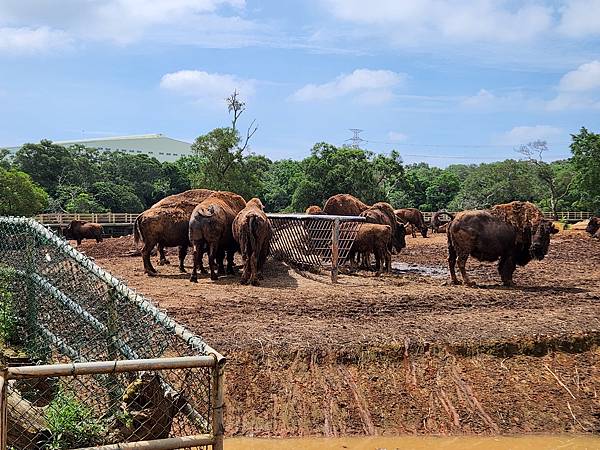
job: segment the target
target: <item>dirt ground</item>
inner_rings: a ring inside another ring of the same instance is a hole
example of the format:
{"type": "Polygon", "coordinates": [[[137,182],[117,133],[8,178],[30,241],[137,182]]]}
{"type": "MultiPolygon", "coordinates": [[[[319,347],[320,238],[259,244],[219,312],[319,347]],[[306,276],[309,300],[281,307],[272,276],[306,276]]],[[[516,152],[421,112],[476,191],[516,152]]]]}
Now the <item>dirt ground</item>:
{"type": "Polygon", "coordinates": [[[407,248],[394,257],[396,273],[379,277],[367,272],[341,275],[338,285],[331,285],[329,276],[298,272],[280,262],[269,260],[261,287],[241,286],[237,277],[224,277],[213,283],[205,275],[195,285],[177,271],[176,253],[170,252],[171,265],[158,267],[160,275],[152,279],[144,275],[140,257],[125,256],[134,247],[130,236],[101,243],[85,242],[79,248],[199,335],[227,356],[227,434],[273,436],[420,433],[463,433],[600,431],[600,350],[600,242],[579,231],[563,232],[553,238],[547,258],[517,269],[514,279],[516,287],[502,288],[495,265],[470,259],[467,266],[479,288],[449,285],[446,267],[446,236],[407,238],[407,248]]]}

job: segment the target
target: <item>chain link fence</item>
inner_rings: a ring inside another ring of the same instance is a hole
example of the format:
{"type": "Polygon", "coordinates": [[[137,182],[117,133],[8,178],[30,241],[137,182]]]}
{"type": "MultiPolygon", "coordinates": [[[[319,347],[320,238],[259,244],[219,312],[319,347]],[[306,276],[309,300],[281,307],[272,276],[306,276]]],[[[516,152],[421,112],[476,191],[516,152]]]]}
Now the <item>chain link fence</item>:
{"type": "Polygon", "coordinates": [[[316,270],[330,270],[333,283],[337,280],[338,269],[345,263],[361,223],[365,221],[364,217],[348,216],[291,214],[267,214],[273,228],[273,237],[271,243],[271,256],[303,269],[316,270]]]}
{"type": "Polygon", "coordinates": [[[4,413],[0,448],[27,449],[47,448],[51,449],[93,447],[137,441],[161,442],[143,448],[222,448],[222,378],[224,358],[201,339],[176,323],[142,296],[105,271],[62,239],[31,219],[0,217],[0,335],[1,365],[4,369],[0,399],[4,413]],[[111,368],[100,372],[79,367],[110,360],[111,368]],[[65,373],[57,374],[54,368],[63,363],[72,368],[65,373]],[[176,358],[165,368],[164,358],[176,358]],[[40,374],[39,367],[47,370],[40,374]]]}

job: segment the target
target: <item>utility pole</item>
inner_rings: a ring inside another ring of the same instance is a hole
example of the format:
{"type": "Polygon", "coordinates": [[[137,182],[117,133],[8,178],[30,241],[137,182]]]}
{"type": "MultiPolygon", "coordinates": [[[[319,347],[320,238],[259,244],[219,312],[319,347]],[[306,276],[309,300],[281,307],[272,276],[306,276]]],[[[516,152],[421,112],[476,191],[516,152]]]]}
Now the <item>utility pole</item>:
{"type": "Polygon", "coordinates": [[[365,142],[366,141],[362,139],[359,134],[365,130],[359,129],[348,129],[353,132],[353,137],[349,139],[352,142],[351,147],[356,149],[360,149],[360,146],[361,142],[365,142]]]}

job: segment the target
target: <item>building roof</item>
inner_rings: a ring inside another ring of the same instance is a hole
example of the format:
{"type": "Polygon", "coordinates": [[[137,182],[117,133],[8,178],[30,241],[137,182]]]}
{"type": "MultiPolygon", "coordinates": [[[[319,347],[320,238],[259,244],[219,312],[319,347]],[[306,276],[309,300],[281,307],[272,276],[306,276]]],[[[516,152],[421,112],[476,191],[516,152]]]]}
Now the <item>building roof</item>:
{"type": "Polygon", "coordinates": [[[81,142],[93,142],[108,141],[131,140],[154,139],[160,138],[167,139],[184,143],[189,145],[190,143],[182,140],[176,139],[166,136],[161,133],[157,133],[155,134],[127,135],[123,136],[111,136],[92,138],[73,139],[69,140],[53,141],[53,143],[61,145],[66,144],[81,142]]]}

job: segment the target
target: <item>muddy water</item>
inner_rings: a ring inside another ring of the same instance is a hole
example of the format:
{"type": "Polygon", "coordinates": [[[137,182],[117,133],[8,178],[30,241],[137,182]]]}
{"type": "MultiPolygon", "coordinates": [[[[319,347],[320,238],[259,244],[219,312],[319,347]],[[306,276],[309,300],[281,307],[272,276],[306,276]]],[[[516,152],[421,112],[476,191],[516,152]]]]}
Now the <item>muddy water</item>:
{"type": "Polygon", "coordinates": [[[399,262],[392,262],[392,272],[395,274],[412,274],[428,276],[433,277],[446,277],[449,273],[447,269],[438,267],[434,267],[422,266],[415,264],[410,264],[399,262]]]}
{"type": "Polygon", "coordinates": [[[591,450],[600,449],[600,437],[556,435],[551,436],[537,435],[536,436],[500,437],[364,437],[329,438],[264,439],[258,438],[231,438],[225,440],[225,450],[290,450],[294,449],[307,450],[470,450],[591,450]]]}

